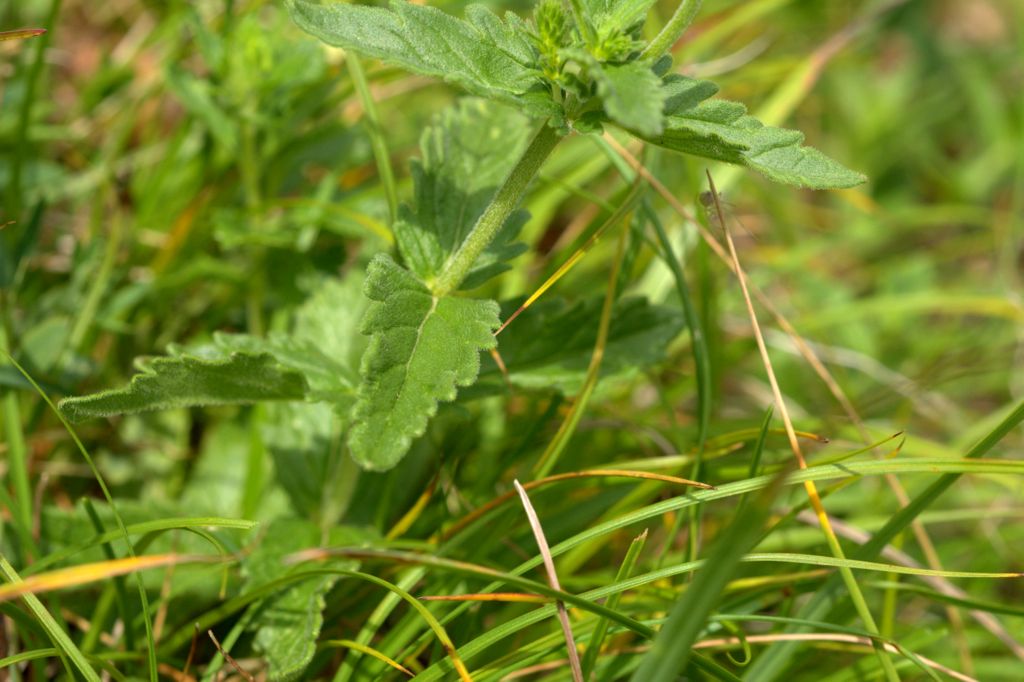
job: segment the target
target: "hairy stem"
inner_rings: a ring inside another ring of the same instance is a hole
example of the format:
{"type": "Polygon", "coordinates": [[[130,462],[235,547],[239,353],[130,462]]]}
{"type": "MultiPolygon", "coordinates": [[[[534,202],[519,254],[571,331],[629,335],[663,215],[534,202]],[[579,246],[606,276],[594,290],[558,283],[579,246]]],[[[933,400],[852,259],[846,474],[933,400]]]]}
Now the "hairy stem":
{"type": "Polygon", "coordinates": [[[680,4],[668,22],[643,52],[641,56],[642,59],[657,59],[667,52],[676,43],[693,21],[702,4],[702,0],[681,0],[680,4]]]}
{"type": "Polygon", "coordinates": [[[467,237],[446,263],[438,277],[430,286],[436,296],[443,296],[458,288],[482,253],[493,240],[511,214],[518,206],[529,184],[536,175],[541,166],[561,139],[558,132],[545,123],[537,133],[524,153],[495,194],[467,237]]]}

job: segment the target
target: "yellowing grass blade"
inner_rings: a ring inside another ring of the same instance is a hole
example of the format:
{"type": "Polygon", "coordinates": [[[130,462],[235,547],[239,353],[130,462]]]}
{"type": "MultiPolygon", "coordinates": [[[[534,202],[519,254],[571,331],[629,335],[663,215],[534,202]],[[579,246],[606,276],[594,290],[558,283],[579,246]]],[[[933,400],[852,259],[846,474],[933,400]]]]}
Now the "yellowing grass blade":
{"type": "Polygon", "coordinates": [[[346,639],[330,640],[325,642],[325,646],[348,648],[373,657],[385,663],[391,667],[405,674],[410,677],[414,677],[414,673],[393,659],[379,651],[370,647],[355,641],[346,639]]]}
{"type": "Polygon", "coordinates": [[[619,222],[631,209],[639,193],[641,185],[637,182],[617,209],[594,233],[584,244],[580,247],[507,319],[495,333],[495,336],[499,335],[510,323],[545,293],[552,286],[573,268],[599,240],[604,233],[619,222]]]}
{"type": "Polygon", "coordinates": [[[455,595],[430,595],[418,597],[422,601],[478,601],[501,602],[530,603],[548,603],[552,601],[550,598],[544,596],[525,593],[503,592],[496,592],[494,593],[475,593],[455,595]]]}
{"type": "Polygon", "coordinates": [[[92,563],[52,571],[32,576],[20,581],[0,585],[0,602],[8,601],[26,594],[35,594],[73,587],[101,581],[111,577],[133,573],[139,571],[185,563],[210,563],[219,562],[221,558],[205,556],[176,554],[164,554],[132,557],[92,563]]]}
{"type": "Polygon", "coordinates": [[[39,29],[31,28],[29,29],[20,29],[9,31],[0,32],[0,42],[4,41],[28,38],[36,37],[46,33],[46,29],[39,29]]]}

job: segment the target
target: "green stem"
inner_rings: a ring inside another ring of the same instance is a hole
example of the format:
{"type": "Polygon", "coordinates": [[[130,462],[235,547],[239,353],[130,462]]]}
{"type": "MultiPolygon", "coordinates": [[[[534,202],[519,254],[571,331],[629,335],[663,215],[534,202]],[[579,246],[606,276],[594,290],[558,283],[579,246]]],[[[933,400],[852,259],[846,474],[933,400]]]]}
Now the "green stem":
{"type": "Polygon", "coordinates": [[[432,284],[432,289],[436,296],[443,296],[458,288],[482,253],[493,240],[511,214],[518,206],[528,186],[561,138],[558,132],[544,123],[532,141],[482,214],[465,240],[448,260],[439,276],[432,284]]]}
{"type": "Polygon", "coordinates": [[[354,52],[346,52],[346,60],[353,83],[362,105],[365,123],[367,128],[381,183],[383,187],[389,210],[389,228],[397,221],[398,203],[397,187],[386,143],[375,104],[361,63],[354,52]]]}
{"type": "Polygon", "coordinates": [[[672,46],[676,43],[693,21],[702,4],[702,0],[682,0],[671,18],[654,39],[642,53],[641,59],[657,59],[670,50],[672,46]]]}

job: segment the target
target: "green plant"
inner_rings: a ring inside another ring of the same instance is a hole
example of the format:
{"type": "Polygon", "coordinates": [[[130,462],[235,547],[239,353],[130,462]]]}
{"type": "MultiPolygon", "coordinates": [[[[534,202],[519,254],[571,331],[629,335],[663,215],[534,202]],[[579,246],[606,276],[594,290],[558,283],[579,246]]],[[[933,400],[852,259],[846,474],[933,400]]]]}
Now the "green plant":
{"type": "MultiPolygon", "coordinates": [[[[126,389],[63,401],[61,409],[74,418],[151,410],[162,406],[216,404],[303,398],[329,401],[342,419],[351,421],[347,443],[354,459],[365,468],[390,469],[404,457],[414,439],[423,435],[440,402],[454,400],[458,388],[474,384],[480,371],[479,352],[494,349],[500,320],[497,302],[461,295],[509,267],[504,262],[522,251],[514,241],[526,217],[517,209],[529,185],[559,142],[570,134],[598,135],[608,123],[669,150],[747,166],[776,181],[813,188],[851,187],[865,179],[802,143],[802,133],[762,125],[738,103],[715,99],[716,85],[669,72],[672,60],[665,53],[689,21],[671,21],[649,46],[638,35],[652,1],[571,2],[571,13],[559,0],[540,1],[529,23],[510,13],[502,21],[483,6],[471,6],[462,21],[434,8],[395,1],[388,9],[346,4],[317,5],[297,0],[287,4],[297,24],[323,41],[429,76],[443,77],[475,95],[519,111],[471,100],[444,114],[422,137],[420,162],[414,168],[414,199],[392,226],[402,266],[387,254],[378,255],[368,266],[362,290],[370,303],[358,329],[371,338],[357,370],[352,357],[340,357],[300,325],[291,337],[272,339],[218,337],[214,360],[183,353],[176,358],[156,361],[126,389]],[[532,120],[540,121],[529,140],[524,135],[532,120]]],[[[534,355],[556,354],[561,343],[557,337],[534,355]]],[[[689,19],[699,3],[683,2],[678,12],[689,19]]],[[[352,298],[336,300],[334,306],[351,310],[360,305],[352,298]]]]}
{"type": "Polygon", "coordinates": [[[1024,464],[1000,456],[1021,444],[1019,233],[1024,177],[1017,84],[1023,10],[1009,0],[956,3],[791,3],[767,0],[665,3],[545,2],[527,19],[444,0],[434,6],[231,0],[159,3],[122,0],[114,13],[83,0],[0,2],[0,27],[46,26],[44,38],[0,43],[0,672],[17,679],[215,679],[232,670],[266,679],[423,680],[575,679],[566,650],[576,646],[585,680],[809,680],[1008,678],[1024,658],[1016,547],[1024,541],[1017,491],[1024,464]],[[757,125],[701,78],[712,78],[767,125],[789,123],[873,178],[871,185],[844,192],[798,191],[772,183],[840,185],[860,178],[795,143],[799,134],[757,125]],[[119,384],[124,388],[66,400],[60,412],[48,400],[119,384]],[[296,24],[308,27],[351,49],[328,49],[296,24]],[[516,479],[536,512],[516,505],[516,479]]]}

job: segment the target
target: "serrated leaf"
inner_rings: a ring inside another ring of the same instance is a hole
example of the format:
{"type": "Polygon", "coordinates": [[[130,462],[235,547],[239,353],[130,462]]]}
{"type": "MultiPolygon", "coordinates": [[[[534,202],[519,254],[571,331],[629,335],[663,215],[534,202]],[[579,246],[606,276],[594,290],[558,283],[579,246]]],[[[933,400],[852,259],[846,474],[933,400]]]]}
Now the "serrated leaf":
{"type": "Polygon", "coordinates": [[[684,89],[669,100],[673,113],[665,118],[665,131],[659,135],[647,135],[634,128],[634,133],[648,142],[672,150],[750,167],[779,182],[816,189],[848,188],[863,183],[867,178],[847,168],[813,148],[802,146],[804,135],[798,131],[766,126],[755,118],[747,115],[744,105],[723,100],[711,100],[692,105],[692,99],[705,95],[697,84],[690,84],[690,90],[684,89]]]}
{"type": "Polygon", "coordinates": [[[483,17],[489,11],[481,7],[469,12],[470,21],[460,20],[432,7],[393,0],[387,8],[339,3],[319,5],[301,0],[288,0],[288,8],[295,23],[322,41],[397,65],[413,72],[445,79],[462,87],[473,94],[514,103],[533,115],[547,116],[560,109],[551,99],[526,96],[532,89],[542,87],[536,70],[526,55],[533,50],[524,43],[516,24],[505,24],[496,17],[483,17]]]}
{"type": "MultiPolygon", "coordinates": [[[[500,335],[498,349],[507,368],[511,383],[524,388],[554,388],[568,394],[575,394],[581,389],[597,339],[602,298],[596,297],[587,301],[570,305],[560,300],[551,300],[531,306],[500,335]]],[[[668,343],[679,334],[683,327],[683,316],[676,309],[654,305],[641,298],[625,298],[615,303],[601,367],[601,379],[620,376],[663,360],[668,343]]],[[[488,358],[480,377],[498,378],[498,368],[488,358]]],[[[503,315],[512,314],[515,305],[503,306],[503,315]]]]}
{"type": "MultiPolygon", "coordinates": [[[[276,680],[292,680],[300,676],[312,659],[323,622],[323,612],[326,594],[338,579],[334,574],[307,578],[275,593],[261,603],[257,616],[254,643],[269,665],[269,678],[276,680]]],[[[281,559],[294,552],[321,545],[324,533],[319,526],[303,519],[280,519],[268,525],[261,541],[243,563],[247,578],[245,591],[250,591],[274,580],[305,569],[301,566],[289,566],[281,559]]],[[[367,539],[367,533],[344,527],[332,527],[326,545],[346,545],[359,544],[367,539]]],[[[332,559],[316,567],[321,568],[354,569],[357,565],[355,561],[332,559]]]]}
{"type": "Polygon", "coordinates": [[[719,90],[718,86],[712,82],[703,80],[695,79],[677,74],[670,74],[663,79],[663,86],[666,96],[664,114],[668,116],[679,114],[695,107],[701,102],[715,95],[719,90]]]}
{"type": "Polygon", "coordinates": [[[371,302],[361,329],[372,338],[362,361],[361,372],[363,379],[353,411],[353,424],[348,441],[354,459],[363,467],[381,470],[391,468],[405,455],[415,437],[422,435],[439,402],[454,400],[458,386],[466,386],[475,381],[480,367],[479,351],[495,347],[493,332],[499,324],[497,305],[491,301],[434,296],[422,282],[385,255],[379,255],[369,264],[364,292],[371,302]]]}
{"type": "Polygon", "coordinates": [[[310,399],[330,402],[338,415],[347,416],[353,402],[358,381],[355,365],[365,346],[362,337],[355,333],[366,302],[360,291],[361,273],[354,271],[344,280],[324,280],[318,283],[315,291],[296,311],[291,333],[273,333],[266,338],[240,334],[214,334],[214,343],[184,348],[171,346],[167,357],[139,360],[141,373],[134,377],[127,387],[62,401],[59,408],[72,420],[178,407],[310,399]]]}
{"type": "Polygon", "coordinates": [[[605,64],[589,70],[597,85],[604,109],[611,120],[628,129],[633,130],[640,134],[651,136],[660,134],[663,129],[663,110],[668,93],[663,88],[662,80],[651,70],[650,65],[642,62],[631,62],[619,65],[605,64]]]}
{"type": "MultiPolygon", "coordinates": [[[[424,281],[430,281],[440,273],[447,260],[465,240],[527,144],[529,128],[525,117],[506,107],[476,99],[466,99],[442,113],[436,122],[425,130],[421,140],[421,159],[412,163],[415,192],[414,205],[403,210],[402,219],[393,226],[397,244],[407,266],[424,281]]],[[[524,210],[513,214],[468,275],[463,288],[471,288],[504,269],[502,262],[522,252],[523,247],[512,243],[528,216],[524,210]]]]}
{"type": "Polygon", "coordinates": [[[529,28],[522,19],[512,12],[507,12],[503,21],[483,5],[471,5],[466,8],[466,19],[495,46],[523,66],[532,70],[537,58],[537,51],[529,39],[529,28]]]}
{"type": "Polygon", "coordinates": [[[59,406],[63,414],[71,421],[156,410],[205,405],[245,404],[268,400],[297,400],[305,397],[308,388],[303,374],[283,367],[270,353],[238,353],[218,358],[205,358],[186,354],[148,359],[139,363],[141,373],[136,375],[126,387],[63,400],[59,406]]]}

